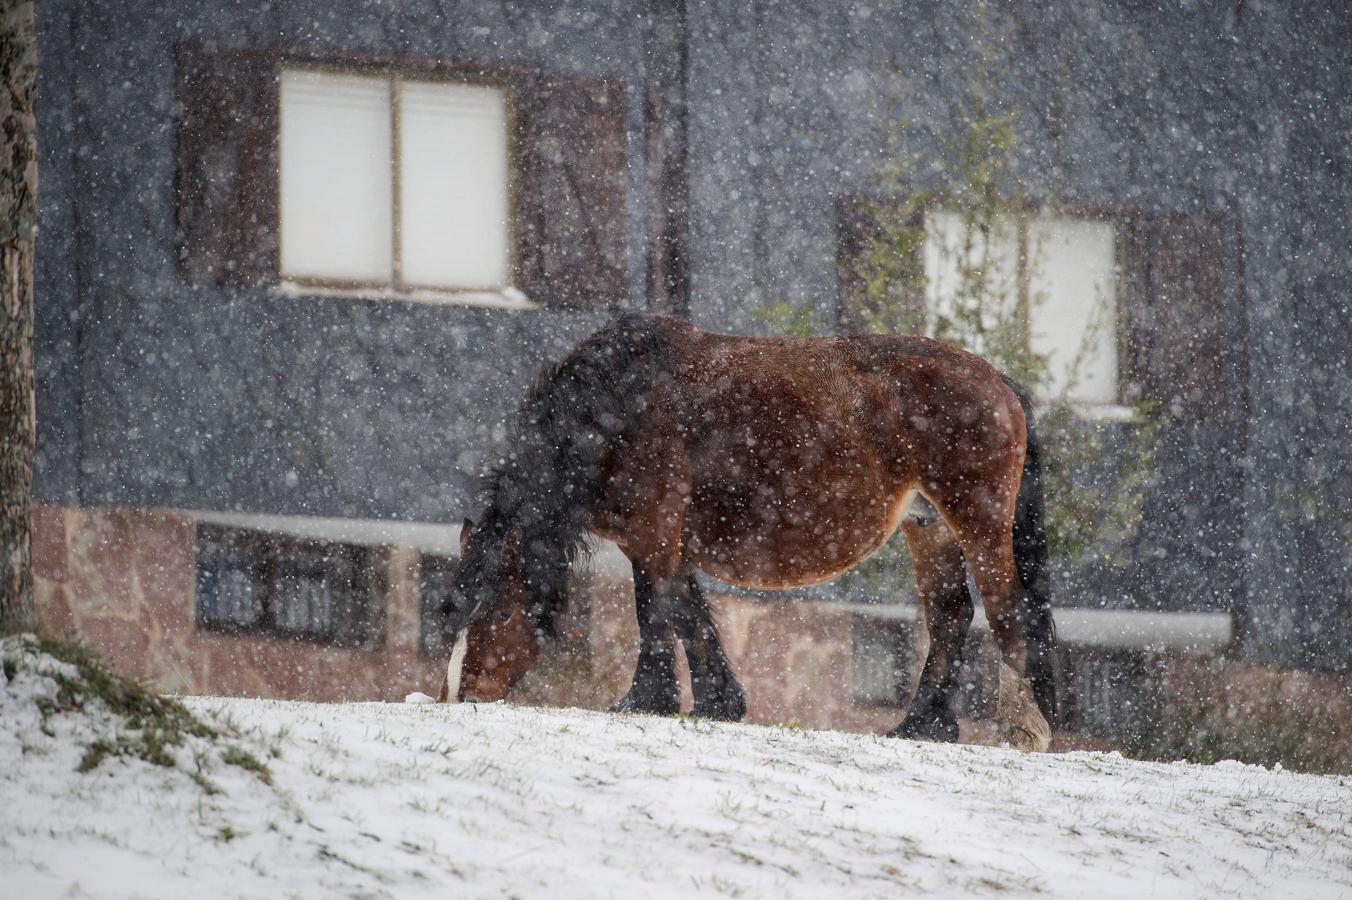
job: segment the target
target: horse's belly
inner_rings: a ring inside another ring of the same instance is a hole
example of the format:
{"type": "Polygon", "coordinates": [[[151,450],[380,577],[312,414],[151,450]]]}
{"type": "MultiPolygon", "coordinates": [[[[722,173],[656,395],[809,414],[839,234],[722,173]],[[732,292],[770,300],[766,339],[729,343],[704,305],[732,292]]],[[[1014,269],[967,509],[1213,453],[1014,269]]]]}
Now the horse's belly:
{"type": "Polygon", "coordinates": [[[895,527],[894,509],[900,489],[854,409],[854,392],[849,384],[823,395],[819,385],[754,379],[730,382],[726,395],[707,396],[692,421],[689,455],[692,492],[685,516],[688,558],[703,571],[735,584],[771,589],[823,582],[851,568],[879,547],[895,527]]]}
{"type": "Polygon", "coordinates": [[[687,553],[697,568],[723,581],[752,588],[781,589],[825,582],[849,570],[880,547],[896,529],[907,499],[870,491],[866,496],[832,496],[824,502],[811,502],[822,498],[782,496],[775,500],[762,496],[763,506],[721,503],[693,504],[687,515],[687,553]]]}

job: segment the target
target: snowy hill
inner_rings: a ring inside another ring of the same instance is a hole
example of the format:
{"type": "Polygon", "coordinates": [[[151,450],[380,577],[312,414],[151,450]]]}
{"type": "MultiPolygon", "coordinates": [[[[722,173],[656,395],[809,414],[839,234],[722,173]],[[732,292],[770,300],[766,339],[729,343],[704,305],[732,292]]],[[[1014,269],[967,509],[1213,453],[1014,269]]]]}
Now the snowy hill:
{"type": "Polygon", "coordinates": [[[227,742],[189,735],[156,765],[134,755],[109,754],[91,767],[80,742],[116,720],[108,710],[62,711],[53,708],[64,665],[30,652],[7,657],[0,687],[0,895],[5,897],[358,896],[384,897],[891,896],[909,893],[1077,896],[1199,895],[1333,897],[1352,893],[1352,778],[1307,776],[1240,765],[1150,764],[1102,754],[1026,755],[1003,749],[931,745],[855,735],[502,706],[332,705],[206,698],[183,703],[227,742]]]}

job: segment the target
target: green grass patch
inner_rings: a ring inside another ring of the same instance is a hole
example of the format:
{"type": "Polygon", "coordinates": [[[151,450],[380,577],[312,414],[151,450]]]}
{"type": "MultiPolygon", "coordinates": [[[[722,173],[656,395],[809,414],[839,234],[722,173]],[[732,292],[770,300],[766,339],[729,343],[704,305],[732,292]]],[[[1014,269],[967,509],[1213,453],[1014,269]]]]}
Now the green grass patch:
{"type": "Polygon", "coordinates": [[[219,736],[217,731],[203,722],[176,701],[156,694],[134,680],[113,673],[86,647],[38,637],[36,649],[72,666],[78,671],[74,678],[57,672],[51,675],[59,687],[56,696],[39,700],[39,709],[45,720],[56,714],[90,711],[94,700],[125,722],[114,737],[99,739],[88,746],[77,769],[82,772],[90,771],[110,757],[135,757],[157,766],[174,767],[176,760],[170,748],[182,746],[187,735],[212,740],[219,736]]]}
{"type": "Polygon", "coordinates": [[[221,756],[223,762],[230,765],[234,765],[252,773],[266,784],[271,784],[271,773],[267,766],[251,753],[236,746],[230,746],[225,749],[221,756]]]}
{"type": "MultiPolygon", "coordinates": [[[[89,648],[44,637],[19,637],[6,640],[25,642],[25,651],[46,654],[76,669],[75,674],[54,671],[48,675],[57,683],[57,693],[37,701],[45,732],[52,734],[49,721],[55,715],[96,712],[103,708],[115,717],[111,736],[100,737],[85,747],[77,771],[90,772],[110,758],[132,758],[170,769],[179,764],[173,748],[182,747],[189,736],[222,746],[219,755],[222,762],[249,771],[266,784],[271,784],[271,772],[255,755],[232,743],[224,743],[229,736],[197,717],[178,701],[157,694],[135,680],[111,672],[89,648]]],[[[16,677],[22,657],[7,652],[2,657],[7,678],[16,677]]],[[[202,773],[202,759],[199,753],[197,771],[188,774],[210,794],[218,791],[202,773]]]]}

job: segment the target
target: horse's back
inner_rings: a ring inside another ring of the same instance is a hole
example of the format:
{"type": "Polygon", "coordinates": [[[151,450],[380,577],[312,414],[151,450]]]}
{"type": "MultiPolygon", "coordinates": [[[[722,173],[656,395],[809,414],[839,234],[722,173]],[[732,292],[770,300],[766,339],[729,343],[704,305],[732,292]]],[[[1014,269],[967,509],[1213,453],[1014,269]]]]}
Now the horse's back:
{"type": "Polygon", "coordinates": [[[926,466],[943,448],[932,446],[935,435],[952,434],[959,420],[946,421],[941,395],[946,392],[965,408],[980,404],[977,395],[1000,376],[977,357],[928,339],[911,336],[845,336],[822,338],[749,338],[706,333],[679,319],[652,319],[661,341],[663,363],[653,416],[665,420],[648,432],[689,469],[692,485],[686,519],[690,550],[701,568],[727,581],[764,587],[780,587],[828,579],[853,566],[890,536],[926,466]]]}
{"type": "Polygon", "coordinates": [[[729,416],[760,419],[748,427],[771,431],[788,428],[801,440],[834,441],[842,452],[858,452],[860,441],[869,443],[897,478],[917,475],[914,455],[935,455],[945,450],[934,441],[942,434],[959,441],[962,453],[979,454],[987,444],[1022,443],[1022,414],[1018,398],[1001,372],[979,356],[923,336],[854,334],[812,338],[752,338],[705,332],[678,318],[656,317],[652,320],[661,336],[665,366],[683,425],[693,427],[729,416]],[[898,441],[930,445],[919,454],[896,454],[898,441]]]}
{"type": "Polygon", "coordinates": [[[700,329],[683,319],[670,316],[654,316],[649,319],[660,339],[670,365],[698,370],[711,365],[751,378],[783,375],[886,375],[906,367],[936,367],[966,379],[996,385],[1004,376],[981,356],[921,335],[853,333],[820,337],[752,337],[721,334],[700,329]]]}

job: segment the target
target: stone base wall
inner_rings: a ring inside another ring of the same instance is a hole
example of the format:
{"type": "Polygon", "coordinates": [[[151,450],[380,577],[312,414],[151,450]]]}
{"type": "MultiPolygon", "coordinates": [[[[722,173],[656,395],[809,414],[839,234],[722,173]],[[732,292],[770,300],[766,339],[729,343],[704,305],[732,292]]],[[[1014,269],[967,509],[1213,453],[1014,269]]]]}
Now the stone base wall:
{"type": "MultiPolygon", "coordinates": [[[[394,545],[380,554],[385,586],[384,640],[370,651],[256,634],[225,634],[200,628],[195,619],[195,519],[187,513],[153,509],[79,508],[38,505],[34,511],[34,566],[39,622],[50,635],[84,641],[116,669],[166,692],[330,701],[398,701],[414,689],[436,695],[446,662],[420,653],[420,550],[394,545]]],[[[1153,758],[1209,760],[1227,758],[1320,771],[1352,771],[1352,676],[1269,669],[1236,659],[1070,646],[1063,648],[1065,730],[1055,735],[1053,749],[1114,748],[1153,758]]],[[[856,702],[855,628],[860,609],[829,603],[775,603],[717,594],[709,598],[730,660],[748,695],[748,723],[883,733],[898,723],[924,653],[924,642],[911,625],[902,628],[899,691],[895,703],[876,705],[856,702]]],[[[611,569],[583,573],[559,640],[513,692],[513,702],[605,709],[626,691],[637,658],[637,638],[631,582],[611,569]]],[[[996,658],[986,633],[973,636],[958,704],[964,741],[991,742],[996,658]]],[[[690,708],[688,680],[681,660],[686,710],[690,708]]]]}
{"type": "MultiPolygon", "coordinates": [[[[326,701],[397,701],[414,689],[435,695],[446,662],[419,654],[419,554],[416,548],[395,546],[383,553],[387,599],[383,643],[372,651],[256,634],[226,634],[201,628],[195,620],[195,519],[191,514],[160,509],[84,508],[38,505],[34,512],[34,566],[39,622],[50,635],[85,641],[117,670],[167,692],[326,701]]],[[[896,725],[902,713],[897,709],[860,707],[852,703],[851,611],[828,604],[767,603],[716,595],[710,599],[730,657],[749,698],[747,721],[763,724],[799,723],[802,727],[881,731],[896,725]]],[[[614,573],[593,571],[583,574],[560,640],[513,692],[513,701],[605,709],[626,691],[638,654],[631,581],[614,573]]],[[[691,702],[684,664],[680,659],[687,711],[691,702]]]]}
{"type": "Polygon", "coordinates": [[[412,689],[437,691],[444,663],[419,656],[418,554],[413,548],[392,548],[388,555],[388,601],[383,645],[376,651],[316,644],[272,636],[223,634],[198,628],[195,618],[195,519],[182,513],[149,509],[56,507],[40,505],[34,509],[34,576],[39,622],[47,634],[88,643],[111,667],[165,692],[278,698],[319,701],[399,700],[412,689]]]}
{"type": "Polygon", "coordinates": [[[1194,657],[1176,654],[1155,661],[1146,680],[1151,694],[1159,699],[1163,715],[1143,717],[1138,732],[1119,735],[1117,742],[1131,755],[1168,760],[1184,758],[1203,763],[1231,759],[1269,766],[1277,763],[1294,770],[1330,773],[1352,773],[1352,675],[1282,669],[1224,657],[1194,657]]]}

